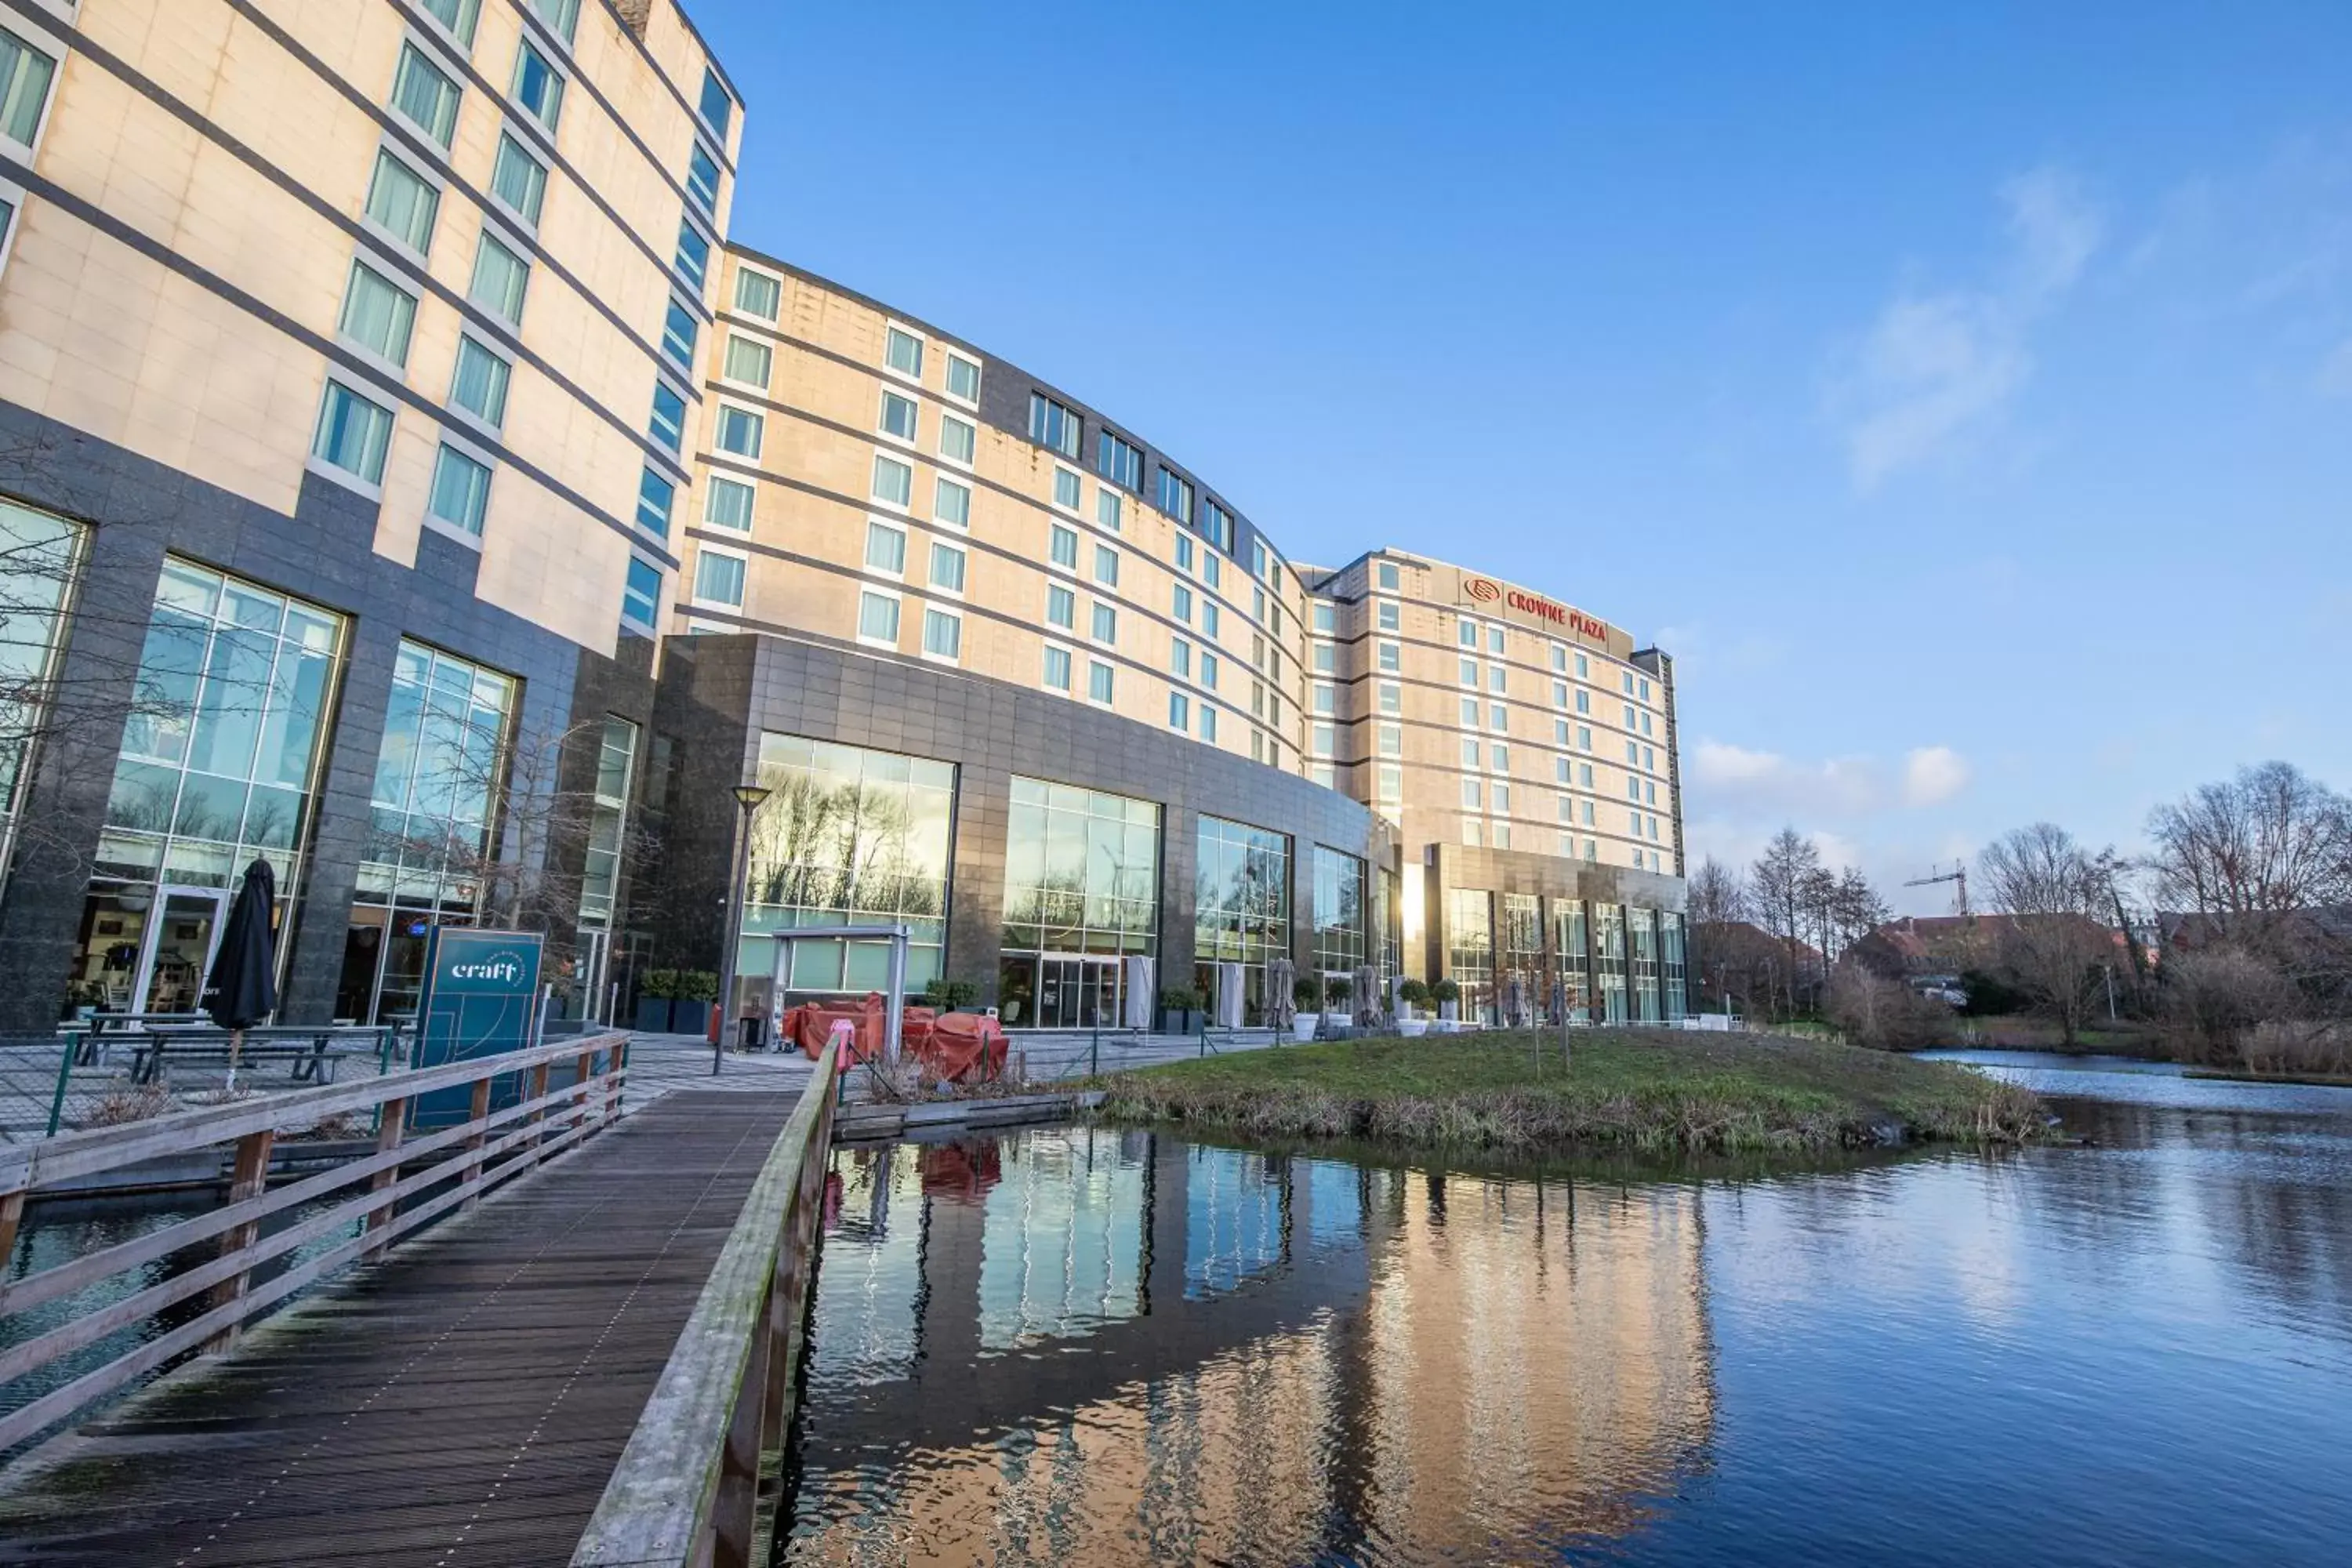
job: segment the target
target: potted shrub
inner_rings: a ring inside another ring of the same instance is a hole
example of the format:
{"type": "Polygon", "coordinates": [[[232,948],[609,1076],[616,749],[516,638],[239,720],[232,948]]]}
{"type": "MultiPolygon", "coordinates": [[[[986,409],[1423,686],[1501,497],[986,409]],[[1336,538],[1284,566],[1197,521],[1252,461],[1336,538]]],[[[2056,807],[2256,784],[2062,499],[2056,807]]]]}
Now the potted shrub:
{"type": "Polygon", "coordinates": [[[677,987],[678,972],[674,969],[663,968],[646,970],[640,979],[635,1027],[640,1031],[664,1033],[670,1031],[672,1008],[677,987]]]}
{"type": "Polygon", "coordinates": [[[1327,1013],[1337,1014],[1342,1022],[1352,1021],[1352,1016],[1347,1005],[1352,995],[1352,982],[1349,977],[1335,975],[1328,978],[1325,983],[1325,994],[1327,1000],[1327,1013]]]}
{"type": "Polygon", "coordinates": [[[1402,1035],[1419,1036],[1426,1033],[1429,1026],[1428,1019],[1416,1016],[1416,1009],[1429,1005],[1431,998],[1429,987],[1418,978],[1406,978],[1398,984],[1398,994],[1401,1005],[1399,1026],[1402,1035]]]}
{"type": "Polygon", "coordinates": [[[1451,978],[1443,978],[1431,986],[1431,997],[1438,1005],[1440,1018],[1450,1026],[1458,1023],[1458,1005],[1461,993],[1458,984],[1451,978]]]}
{"type": "Polygon", "coordinates": [[[710,971],[678,971],[676,983],[676,999],[671,1007],[671,1032],[708,1036],[709,1031],[711,1006],[718,995],[718,976],[710,971]]]}
{"type": "Polygon", "coordinates": [[[1294,984],[1293,993],[1297,1009],[1293,1022],[1294,1039],[1301,1043],[1315,1040],[1321,1019],[1320,1007],[1323,994],[1318,978],[1311,976],[1300,976],[1294,984]]]}
{"type": "Polygon", "coordinates": [[[925,1004],[942,1013],[957,1012],[969,1005],[978,995],[978,986],[971,981],[934,977],[926,983],[923,994],[925,1004]]]}
{"type": "Polygon", "coordinates": [[[1179,984],[1161,988],[1158,999],[1160,1011],[1159,1026],[1160,1033],[1189,1035],[1194,1031],[1194,1016],[1202,1007],[1202,999],[1198,991],[1191,986],[1179,984]]]}

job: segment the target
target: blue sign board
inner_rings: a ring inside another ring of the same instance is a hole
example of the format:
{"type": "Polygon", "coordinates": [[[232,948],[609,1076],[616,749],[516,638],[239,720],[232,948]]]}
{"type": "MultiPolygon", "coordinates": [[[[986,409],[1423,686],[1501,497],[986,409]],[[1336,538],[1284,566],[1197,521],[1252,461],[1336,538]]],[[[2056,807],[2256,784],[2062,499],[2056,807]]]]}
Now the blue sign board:
{"type": "MultiPolygon", "coordinates": [[[[537,1015],[542,936],[531,933],[436,926],[428,932],[423,992],[418,1005],[416,1066],[428,1067],[521,1049],[531,1043],[537,1015]]],[[[426,1094],[413,1110],[412,1122],[422,1125],[447,1125],[467,1120],[471,1091],[451,1089],[426,1094]]],[[[509,1075],[493,1085],[492,1110],[518,1103],[520,1092],[520,1075],[509,1075]]]]}

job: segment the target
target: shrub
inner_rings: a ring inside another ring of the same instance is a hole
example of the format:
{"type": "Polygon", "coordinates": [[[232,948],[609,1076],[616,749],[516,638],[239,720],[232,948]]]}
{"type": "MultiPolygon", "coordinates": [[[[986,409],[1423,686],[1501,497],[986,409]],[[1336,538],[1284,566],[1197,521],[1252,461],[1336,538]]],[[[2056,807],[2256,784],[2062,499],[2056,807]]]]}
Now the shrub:
{"type": "Polygon", "coordinates": [[[1192,986],[1180,984],[1163,987],[1159,994],[1159,1005],[1164,1010],[1175,1012],[1189,1012],[1200,1010],[1202,1005],[1202,994],[1192,986]]]}
{"type": "Polygon", "coordinates": [[[1332,976],[1326,981],[1326,993],[1333,1004],[1343,1004],[1349,1001],[1352,994],[1352,981],[1345,976],[1332,976]]]}
{"type": "Polygon", "coordinates": [[[718,995],[718,976],[712,972],[694,970],[677,971],[676,997],[679,1000],[697,1003],[709,1003],[716,1000],[718,995]]]}
{"type": "Polygon", "coordinates": [[[1848,963],[1832,976],[1827,997],[1827,1016],[1856,1044],[1887,1050],[1916,1050],[1950,1043],[1956,1033],[1952,1010],[1942,1002],[1922,995],[1906,985],[1848,963]]]}
{"type": "Polygon", "coordinates": [[[1408,1005],[1418,1006],[1430,1005],[1432,998],[1431,990],[1427,984],[1416,978],[1406,978],[1400,983],[1398,993],[1400,1000],[1408,1005]]]}
{"type": "Polygon", "coordinates": [[[1325,994],[1318,980],[1311,976],[1301,976],[1295,981],[1293,990],[1294,1000],[1301,1010],[1318,1008],[1325,994]]]}
{"type": "Polygon", "coordinates": [[[2292,1021],[2302,1011],[2302,998],[2292,981],[2264,960],[2240,949],[2221,948],[2168,956],[2164,965],[2164,1013],[2183,1054],[2207,1061],[2227,1063],[2238,1060],[2261,1026],[2292,1021]]]}
{"type": "Polygon", "coordinates": [[[1438,980],[1430,989],[1430,999],[1439,1004],[1458,1002],[1461,994],[1461,989],[1457,982],[1449,977],[1438,980]]]}
{"type": "Polygon", "coordinates": [[[940,1011],[952,1012],[970,1005],[978,995],[978,986],[971,981],[935,977],[925,983],[924,996],[927,1004],[940,1011]]]}
{"type": "Polygon", "coordinates": [[[676,999],[678,995],[679,972],[669,968],[657,968],[646,971],[640,982],[640,993],[643,996],[663,1000],[676,999]]]}

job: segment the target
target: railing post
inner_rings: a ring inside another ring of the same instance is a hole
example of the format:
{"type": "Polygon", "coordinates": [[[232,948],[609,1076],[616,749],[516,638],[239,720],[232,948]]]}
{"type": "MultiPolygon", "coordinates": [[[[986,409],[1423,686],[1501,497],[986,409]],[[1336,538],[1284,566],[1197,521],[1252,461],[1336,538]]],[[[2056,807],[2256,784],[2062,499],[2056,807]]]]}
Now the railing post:
{"type": "MultiPolygon", "coordinates": [[[[487,1076],[473,1082],[468,1121],[479,1121],[488,1116],[494,1078],[487,1076]]],[[[467,1163],[461,1170],[460,1184],[468,1188],[478,1188],[483,1169],[481,1160],[476,1159],[467,1163]]],[[[487,1131],[476,1131],[466,1141],[465,1147],[469,1152],[478,1152],[485,1145],[487,1131]]],[[[470,1212],[478,1205],[478,1191],[468,1194],[459,1204],[460,1213],[470,1212]]]]}
{"type": "Polygon", "coordinates": [[[625,1039],[607,1049],[607,1080],[602,1121],[608,1124],[616,1120],[619,1113],[624,1080],[622,1075],[625,1061],[626,1044],[625,1039]]]}
{"type": "Polygon", "coordinates": [[[574,1108],[570,1123],[571,1130],[581,1130],[586,1122],[590,1096],[593,1052],[583,1052],[577,1056],[575,1063],[575,1090],[573,1098],[574,1108]]]}
{"type": "Polygon", "coordinates": [[[70,1037],[65,1042],[48,1118],[47,1134],[52,1137],[58,1135],[68,1094],[72,1068],[77,1056],[83,1047],[81,1039],[70,1037]]]}
{"type": "Polygon", "coordinates": [[[0,1279],[5,1279],[21,1222],[26,1194],[21,1189],[0,1195],[0,1279]]]}
{"type": "MultiPolygon", "coordinates": [[[[533,1100],[543,1099],[546,1093],[550,1068],[548,1062],[542,1061],[531,1071],[526,1097],[533,1100]]],[[[542,1134],[538,1130],[545,1121],[545,1111],[543,1108],[532,1112],[529,1121],[534,1130],[525,1144],[528,1150],[536,1151],[541,1144],[542,1134]]]]}
{"type": "MultiPolygon", "coordinates": [[[[388,1153],[398,1147],[404,1135],[408,1100],[403,1097],[381,1104],[375,1151],[380,1154],[388,1153]]],[[[388,1225],[393,1217],[394,1204],[384,1203],[370,1207],[363,1226],[367,1232],[374,1232],[388,1225]]],[[[375,1173],[370,1179],[371,1192],[379,1192],[394,1184],[399,1177],[398,1166],[394,1164],[375,1173]]]]}
{"type": "MultiPolygon", "coordinates": [[[[264,1190],[275,1131],[265,1130],[247,1135],[237,1141],[228,1203],[234,1205],[259,1195],[264,1190]]],[[[241,1269],[212,1289],[206,1299],[206,1311],[229,1305],[247,1295],[250,1270],[241,1269]]],[[[228,1258],[250,1248],[258,1236],[258,1221],[247,1221],[230,1229],[219,1240],[219,1256],[228,1258]]],[[[225,1353],[236,1344],[242,1325],[233,1321],[199,1347],[202,1354],[225,1353]]]]}
{"type": "Polygon", "coordinates": [[[712,1568],[751,1568],[756,1510],[761,1440],[761,1426],[766,1402],[761,1395],[770,1374],[771,1342],[765,1333],[756,1336],[726,1436],[710,1518],[712,1568]]]}

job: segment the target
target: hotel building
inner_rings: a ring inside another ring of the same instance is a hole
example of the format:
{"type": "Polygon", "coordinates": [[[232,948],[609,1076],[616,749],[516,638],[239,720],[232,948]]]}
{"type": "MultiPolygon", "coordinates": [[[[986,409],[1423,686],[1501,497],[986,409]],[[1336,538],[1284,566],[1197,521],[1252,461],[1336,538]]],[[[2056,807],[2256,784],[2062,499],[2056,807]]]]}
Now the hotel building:
{"type": "MultiPolygon", "coordinates": [[[[284,1017],[376,1019],[410,1006],[433,921],[543,930],[571,1011],[608,1016],[646,963],[718,969],[737,826],[730,787],[753,777],[774,791],[751,819],[746,997],[765,994],[766,930],[889,919],[914,930],[914,977],[966,980],[1016,1028],[1147,1017],[1154,992],[1192,984],[1254,1020],[1276,956],[1307,973],[1457,976],[1484,1007],[1568,980],[1596,1014],[1678,1013],[1680,838],[1670,662],[1533,591],[1391,550],[1332,571],[1298,566],[1208,478],[1073,395],[935,326],[729,241],[740,95],[673,0],[0,0],[0,665],[2,961],[18,976],[2,1027],[38,1031],[74,1005],[172,1011],[192,1004],[238,872],[258,855],[277,871],[284,1017]]],[[[863,991],[879,979],[877,951],[810,942],[787,981],[795,993],[863,991]]]]}

